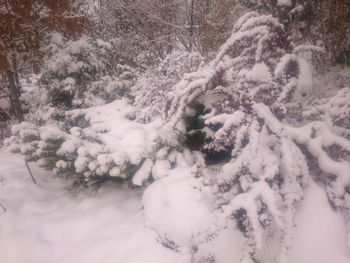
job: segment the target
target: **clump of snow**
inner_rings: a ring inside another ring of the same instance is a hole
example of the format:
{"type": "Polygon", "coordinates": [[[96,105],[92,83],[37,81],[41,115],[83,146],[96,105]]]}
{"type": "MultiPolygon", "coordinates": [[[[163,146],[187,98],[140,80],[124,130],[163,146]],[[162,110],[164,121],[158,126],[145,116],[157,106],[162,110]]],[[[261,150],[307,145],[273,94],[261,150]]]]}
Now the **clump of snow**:
{"type": "Polygon", "coordinates": [[[168,175],[169,169],[170,171],[171,166],[170,162],[167,160],[156,160],[156,161],[153,167],[152,168],[152,177],[155,179],[159,179],[163,177],[168,175]]]}
{"type": "Polygon", "coordinates": [[[272,77],[271,78],[271,74],[267,66],[263,63],[258,63],[254,65],[249,74],[248,78],[249,78],[253,81],[262,82],[266,82],[271,81],[272,77]]]}
{"type": "Polygon", "coordinates": [[[138,170],[133,177],[132,181],[135,185],[139,186],[143,185],[144,182],[147,181],[151,174],[152,169],[153,165],[153,161],[150,159],[146,159],[138,170]]]}

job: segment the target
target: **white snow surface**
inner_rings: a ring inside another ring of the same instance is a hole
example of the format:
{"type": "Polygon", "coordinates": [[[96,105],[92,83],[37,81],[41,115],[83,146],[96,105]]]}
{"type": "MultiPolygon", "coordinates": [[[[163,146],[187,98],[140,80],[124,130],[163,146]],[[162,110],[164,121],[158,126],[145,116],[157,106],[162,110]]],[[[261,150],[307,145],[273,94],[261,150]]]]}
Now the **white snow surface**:
{"type": "Polygon", "coordinates": [[[94,194],[83,192],[77,194],[67,191],[67,182],[60,178],[54,178],[51,173],[43,171],[31,165],[38,184],[33,184],[24,165],[24,161],[21,156],[9,154],[0,149],[0,203],[8,209],[4,214],[0,206],[0,239],[1,263],[71,263],[75,262],[94,263],[98,262],[107,263],[156,263],[173,262],[178,255],[170,250],[157,243],[155,234],[144,227],[141,205],[141,192],[129,189],[123,186],[114,184],[107,184],[94,194]]]}
{"type": "MultiPolygon", "coordinates": [[[[169,239],[174,239],[183,245],[193,242],[196,233],[206,229],[206,225],[213,219],[211,197],[207,194],[201,193],[196,187],[196,181],[190,173],[191,166],[172,169],[169,174],[152,184],[144,195],[142,204],[142,191],[133,189],[114,183],[107,183],[97,191],[68,191],[68,182],[61,178],[53,176],[51,172],[44,171],[30,164],[38,184],[33,184],[25,167],[23,157],[0,149],[0,204],[6,208],[5,213],[0,206],[0,241],[1,263],[73,263],[77,262],[92,263],[100,262],[105,263],[179,263],[208,262],[203,260],[212,256],[216,263],[239,263],[242,251],[243,238],[239,231],[234,228],[234,223],[228,225],[216,239],[199,245],[198,251],[191,261],[191,256],[185,251],[175,252],[162,246],[157,240],[159,234],[168,233],[169,239]],[[144,219],[151,229],[144,226],[144,219]],[[141,205],[145,206],[144,212],[141,205]]],[[[350,263],[349,253],[346,249],[346,222],[340,214],[332,210],[321,187],[312,182],[298,210],[294,243],[290,255],[290,262],[307,263],[333,262],[340,263],[350,263]]]]}
{"type": "Polygon", "coordinates": [[[307,191],[302,204],[296,217],[295,241],[290,253],[291,262],[305,263],[318,262],[350,263],[350,255],[346,247],[346,235],[345,231],[346,227],[344,218],[334,212],[331,207],[327,205],[328,201],[325,193],[318,185],[317,187],[313,182],[308,192],[307,191]]]}

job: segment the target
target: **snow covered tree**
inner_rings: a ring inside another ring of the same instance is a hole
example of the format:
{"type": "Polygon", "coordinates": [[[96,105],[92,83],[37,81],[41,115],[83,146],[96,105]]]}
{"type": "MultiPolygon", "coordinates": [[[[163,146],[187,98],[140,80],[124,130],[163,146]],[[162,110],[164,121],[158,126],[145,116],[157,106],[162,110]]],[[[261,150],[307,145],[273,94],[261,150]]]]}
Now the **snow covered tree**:
{"type": "Polygon", "coordinates": [[[111,53],[112,48],[110,43],[100,40],[96,40],[86,36],[81,37],[77,40],[68,40],[59,34],[53,34],[51,42],[47,49],[46,61],[42,67],[42,73],[37,88],[29,91],[24,95],[25,100],[30,103],[30,108],[29,119],[41,125],[45,124],[49,120],[62,122],[62,125],[68,125],[63,123],[65,121],[65,111],[80,108],[84,108],[92,106],[105,104],[123,96],[128,96],[129,90],[135,81],[135,73],[133,69],[118,63],[117,59],[111,53]],[[39,109],[42,114],[37,114],[39,109]]]}
{"type": "MultiPolygon", "coordinates": [[[[161,126],[161,122],[140,123],[135,117],[135,107],[131,105],[133,98],[130,88],[135,82],[135,71],[129,67],[118,63],[110,53],[111,45],[107,42],[90,38],[85,36],[75,41],[68,40],[58,34],[53,34],[51,43],[47,48],[48,55],[39,80],[39,86],[24,91],[23,98],[29,107],[28,119],[33,123],[25,122],[12,128],[13,136],[4,142],[12,151],[19,152],[25,155],[28,161],[36,161],[43,168],[54,171],[57,175],[73,177],[80,183],[109,179],[123,181],[130,181],[135,174],[135,185],[142,185],[151,176],[135,172],[140,168],[144,168],[147,163],[152,165],[157,152],[164,144],[157,132],[161,126]],[[118,145],[114,149],[110,143],[110,136],[115,136],[113,144],[118,145]],[[105,123],[107,118],[115,119],[110,123],[105,123]]],[[[176,73],[184,68],[175,66],[173,72],[168,68],[168,77],[181,78],[176,73]]],[[[189,71],[193,70],[189,61],[189,71]]],[[[193,64],[197,63],[194,57],[193,64]]]]}
{"type": "Polygon", "coordinates": [[[320,48],[307,45],[295,46],[291,40],[283,25],[271,16],[250,12],[238,20],[233,29],[232,35],[220,49],[215,59],[199,68],[196,72],[186,74],[174,87],[168,97],[168,107],[165,113],[168,120],[167,128],[181,128],[181,123],[189,104],[194,101],[204,102],[210,112],[202,117],[206,126],[202,129],[210,139],[208,144],[202,147],[217,151],[223,149],[231,151],[231,160],[223,166],[223,171],[214,178],[203,176],[203,185],[211,187],[217,196],[217,206],[219,210],[219,216],[228,220],[234,218],[247,239],[244,262],[286,262],[286,255],[292,241],[293,220],[298,202],[302,201],[303,191],[314,172],[324,181],[329,198],[335,206],[348,212],[350,179],[349,175],[350,163],[349,159],[350,141],[339,135],[326,122],[320,121],[311,122],[300,127],[295,127],[284,124],[288,116],[288,104],[296,94],[305,93],[311,84],[312,72],[304,55],[323,53],[320,48]]]}
{"type": "Polygon", "coordinates": [[[250,10],[252,10],[267,14],[271,14],[276,17],[291,31],[293,38],[301,43],[309,42],[313,44],[322,45],[329,54],[329,59],[332,64],[336,63],[345,65],[349,65],[349,49],[350,45],[349,38],[344,38],[345,35],[349,35],[350,17],[350,3],[346,0],[321,0],[317,1],[307,0],[303,1],[297,0],[238,0],[250,10]]]}
{"type": "Polygon", "coordinates": [[[20,92],[20,87],[18,74],[25,68],[33,68],[36,73],[40,67],[39,60],[41,56],[41,49],[44,38],[47,32],[58,31],[75,34],[79,34],[88,27],[89,23],[87,19],[83,16],[74,14],[70,14],[72,1],[70,0],[55,1],[45,0],[29,0],[25,1],[11,0],[2,0],[0,7],[0,44],[1,48],[0,55],[0,72],[7,78],[9,90],[9,95],[14,113],[19,121],[23,121],[24,118],[19,98],[20,92]]]}
{"type": "MultiPolygon", "coordinates": [[[[45,61],[42,66],[42,73],[37,85],[25,90],[22,97],[28,110],[27,120],[32,122],[25,122],[12,128],[13,136],[4,142],[13,151],[20,152],[25,155],[28,161],[37,161],[41,167],[53,171],[57,174],[64,176],[72,176],[82,183],[92,180],[109,177],[123,180],[130,179],[130,177],[141,160],[141,157],[132,163],[128,158],[120,157],[116,162],[111,156],[112,151],[106,146],[106,142],[101,139],[101,134],[109,132],[108,128],[92,127],[91,115],[98,110],[97,106],[103,107],[106,103],[108,109],[109,104],[118,99],[117,104],[125,108],[118,121],[127,121],[127,116],[131,111],[128,101],[130,97],[129,90],[135,81],[135,71],[131,68],[118,63],[118,59],[111,54],[111,44],[101,40],[83,36],[76,40],[69,40],[59,33],[51,35],[52,39],[47,47],[45,61]]],[[[120,155],[125,154],[121,150],[120,155]]]]}

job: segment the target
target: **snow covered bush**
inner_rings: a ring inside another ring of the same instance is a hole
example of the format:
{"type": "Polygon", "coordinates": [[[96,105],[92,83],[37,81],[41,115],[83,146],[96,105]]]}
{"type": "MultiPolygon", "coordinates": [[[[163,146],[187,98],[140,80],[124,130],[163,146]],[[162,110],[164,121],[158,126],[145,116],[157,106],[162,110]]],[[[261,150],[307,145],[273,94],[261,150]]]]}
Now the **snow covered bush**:
{"type": "Polygon", "coordinates": [[[205,126],[202,130],[210,140],[202,147],[214,151],[226,150],[231,152],[231,160],[223,166],[223,171],[216,176],[203,176],[204,189],[210,187],[217,197],[218,217],[226,220],[235,219],[240,229],[247,239],[243,262],[285,262],[287,253],[292,243],[293,222],[297,204],[302,200],[304,190],[312,175],[323,181],[329,198],[334,206],[349,212],[350,166],[350,141],[336,134],[326,122],[316,121],[300,127],[294,127],[285,123],[288,112],[287,103],[291,101],[296,93],[305,93],[312,84],[312,72],[303,54],[316,54],[322,52],[320,48],[312,46],[295,46],[290,40],[288,34],[277,20],[271,16],[262,16],[254,12],[249,12],[236,22],[231,36],[220,49],[215,59],[199,68],[196,72],[186,74],[173,88],[169,95],[165,115],[168,121],[166,128],[180,128],[190,102],[197,101],[203,103],[210,112],[202,116],[205,126]],[[339,154],[335,155],[332,149],[336,149],[339,154]]]}
{"type": "Polygon", "coordinates": [[[200,54],[195,52],[191,53],[178,51],[170,54],[155,68],[151,68],[141,76],[132,88],[132,93],[135,98],[135,105],[139,110],[139,118],[150,119],[156,116],[163,116],[167,106],[167,102],[166,97],[176,83],[182,78],[184,74],[191,72],[196,71],[203,60],[200,54]]]}
{"type": "Polygon", "coordinates": [[[163,176],[172,162],[164,159],[158,151],[162,149],[168,153],[178,144],[177,135],[162,129],[164,120],[157,113],[162,112],[162,101],[153,100],[166,95],[168,89],[181,78],[184,73],[196,70],[202,59],[198,53],[174,53],[162,62],[157,69],[150,70],[130,92],[130,88],[135,81],[134,71],[128,67],[121,65],[111,57],[111,47],[109,43],[85,37],[75,41],[68,41],[55,33],[49,48],[49,55],[40,78],[38,87],[26,90],[24,97],[29,107],[28,122],[13,128],[13,136],[5,142],[14,151],[19,151],[27,156],[29,161],[37,161],[39,165],[60,175],[75,176],[86,181],[110,177],[131,181],[140,187],[149,181],[163,176]],[[131,103],[135,95],[135,108],[131,103]],[[163,96],[157,94],[163,90],[163,96]]]}
{"type": "Polygon", "coordinates": [[[113,57],[111,44],[107,42],[85,36],[74,41],[65,39],[60,34],[53,34],[51,42],[48,48],[48,55],[43,66],[38,88],[34,89],[23,96],[28,100],[33,102],[30,108],[30,113],[28,117],[41,125],[51,118],[57,121],[64,120],[63,112],[67,110],[78,108],[83,108],[108,103],[124,96],[128,96],[130,88],[134,83],[136,79],[134,70],[127,66],[118,63],[118,58],[113,57]],[[42,114],[37,114],[39,109],[42,114]]]}
{"type": "Polygon", "coordinates": [[[131,182],[135,185],[140,186],[145,184],[151,180],[162,177],[170,168],[171,163],[165,157],[171,149],[167,145],[174,147],[178,144],[176,138],[172,138],[162,130],[163,122],[159,118],[146,124],[133,120],[135,109],[126,98],[108,104],[81,109],[76,109],[65,112],[66,127],[63,129],[54,123],[39,126],[33,123],[25,122],[12,127],[12,136],[4,142],[11,151],[23,153],[28,161],[35,161],[42,167],[49,170],[53,170],[55,174],[68,177],[74,177],[78,183],[93,182],[109,179],[125,182],[131,182]]]}
{"type": "MultiPolygon", "coordinates": [[[[94,39],[85,36],[77,40],[68,40],[57,34],[53,34],[51,44],[47,47],[48,53],[38,84],[26,90],[22,97],[29,111],[27,118],[28,122],[12,127],[13,136],[5,142],[14,151],[19,151],[27,156],[28,160],[38,162],[41,167],[51,170],[60,175],[71,176],[87,181],[109,177],[125,180],[130,179],[135,172],[143,157],[142,154],[148,153],[146,149],[153,150],[149,145],[135,149],[130,147],[129,152],[125,149],[119,149],[112,158],[113,148],[103,139],[103,135],[110,131],[108,118],[113,119],[121,131],[118,139],[122,141],[131,132],[122,127],[122,123],[127,124],[132,122],[133,108],[128,101],[130,97],[130,88],[134,83],[136,79],[134,70],[129,67],[118,63],[117,58],[113,57],[111,44],[98,39],[94,39]],[[96,121],[93,116],[98,117],[96,121]],[[104,127],[102,123],[106,123],[104,127]]],[[[157,139],[153,135],[149,139],[150,143],[157,139]]]]}

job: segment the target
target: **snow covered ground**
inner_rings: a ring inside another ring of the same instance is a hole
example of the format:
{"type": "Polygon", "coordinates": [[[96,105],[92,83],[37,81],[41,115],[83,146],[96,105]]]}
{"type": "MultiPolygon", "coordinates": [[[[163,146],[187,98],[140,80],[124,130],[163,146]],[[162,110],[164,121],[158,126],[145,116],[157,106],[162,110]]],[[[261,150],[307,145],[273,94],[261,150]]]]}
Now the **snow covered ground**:
{"type": "MultiPolygon", "coordinates": [[[[78,193],[67,190],[67,182],[39,169],[32,165],[38,184],[33,184],[25,167],[22,156],[11,154],[0,148],[0,202],[6,209],[5,213],[0,206],[0,263],[71,263],[75,262],[94,263],[148,263],[191,263],[191,257],[168,249],[157,242],[157,236],[154,231],[145,227],[142,206],[142,191],[135,190],[113,183],[106,184],[96,192],[82,191],[78,193]]],[[[346,246],[346,230],[345,221],[341,215],[334,212],[328,204],[326,196],[321,188],[313,183],[307,192],[298,214],[294,245],[290,254],[291,262],[298,263],[349,263],[350,259],[346,246]]],[[[212,262],[200,260],[212,256],[219,263],[239,262],[243,239],[239,232],[231,225],[214,240],[206,244],[200,245],[195,262],[212,262]]],[[[197,212],[183,208],[187,202],[183,197],[192,198],[191,191],[184,183],[184,175],[177,180],[164,179],[154,187],[161,195],[159,184],[176,181],[176,184],[165,186],[167,196],[159,199],[158,204],[175,209],[168,212],[175,216],[177,212],[185,212],[184,217],[197,212]],[[184,190],[178,199],[176,193],[177,186],[184,190]]],[[[172,220],[173,228],[180,233],[186,220],[172,220]]],[[[174,170],[170,176],[177,176],[174,170]]],[[[148,193],[148,199],[153,197],[148,193]]],[[[162,227],[168,225],[163,222],[162,227]]]]}
{"type": "Polygon", "coordinates": [[[53,177],[38,169],[32,169],[39,184],[33,184],[25,167],[22,156],[9,154],[1,149],[0,174],[0,203],[6,207],[6,213],[0,212],[0,245],[1,263],[42,263],[46,262],[55,263],[85,262],[98,263],[118,262],[123,263],[157,263],[172,262],[177,255],[156,242],[154,233],[144,227],[141,205],[141,191],[131,191],[122,186],[113,184],[105,186],[95,194],[82,193],[76,194],[67,191],[66,184],[62,179],[53,177]]]}

